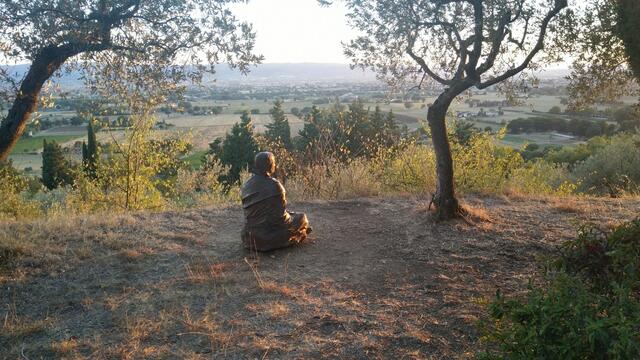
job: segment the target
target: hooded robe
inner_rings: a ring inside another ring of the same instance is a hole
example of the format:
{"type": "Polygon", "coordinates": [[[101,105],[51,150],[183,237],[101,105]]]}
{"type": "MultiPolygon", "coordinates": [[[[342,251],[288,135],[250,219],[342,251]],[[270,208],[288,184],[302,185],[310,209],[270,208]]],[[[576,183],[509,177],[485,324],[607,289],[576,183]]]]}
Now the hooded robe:
{"type": "Polygon", "coordinates": [[[304,240],[310,230],[308,219],[304,213],[287,212],[286,207],[286,193],[284,188],[278,180],[270,176],[268,172],[254,174],[243,186],[241,192],[242,204],[245,216],[245,223],[242,235],[243,244],[248,250],[267,251],[289,246],[304,240]]]}

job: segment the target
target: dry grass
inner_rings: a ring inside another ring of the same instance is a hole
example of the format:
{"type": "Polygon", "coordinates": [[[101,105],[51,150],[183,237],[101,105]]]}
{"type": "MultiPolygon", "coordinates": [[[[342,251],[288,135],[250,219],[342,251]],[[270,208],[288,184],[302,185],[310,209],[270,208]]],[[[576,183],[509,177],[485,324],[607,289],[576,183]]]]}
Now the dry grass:
{"type": "Polygon", "coordinates": [[[72,338],[70,339],[64,340],[57,342],[53,342],[51,345],[51,350],[61,356],[77,356],[78,352],[79,344],[76,338],[72,338]]]}
{"type": "Polygon", "coordinates": [[[53,324],[53,319],[46,317],[42,319],[34,319],[27,317],[18,315],[15,305],[9,305],[4,317],[1,329],[3,336],[17,341],[21,341],[24,338],[44,331],[53,324]]]}
{"type": "Polygon", "coordinates": [[[610,227],[638,213],[640,202],[632,200],[527,198],[494,198],[465,198],[468,220],[440,224],[429,220],[424,210],[427,202],[417,199],[370,199],[331,202],[317,201],[298,205],[310,218],[315,231],[308,245],[268,254],[249,254],[241,248],[238,236],[243,214],[239,208],[42,220],[24,223],[10,222],[0,223],[0,247],[2,254],[0,304],[12,304],[0,308],[0,348],[7,349],[0,357],[13,358],[127,359],[150,358],[208,359],[213,358],[470,358],[475,348],[475,323],[482,312],[482,304],[499,287],[505,292],[521,290],[537,267],[537,258],[550,252],[564,240],[574,235],[577,224],[587,221],[610,227]]]}
{"type": "Polygon", "coordinates": [[[231,270],[234,266],[234,264],[228,263],[211,263],[207,262],[203,263],[185,264],[185,271],[187,276],[187,280],[192,283],[217,283],[223,280],[228,276],[227,272],[231,270]]]}

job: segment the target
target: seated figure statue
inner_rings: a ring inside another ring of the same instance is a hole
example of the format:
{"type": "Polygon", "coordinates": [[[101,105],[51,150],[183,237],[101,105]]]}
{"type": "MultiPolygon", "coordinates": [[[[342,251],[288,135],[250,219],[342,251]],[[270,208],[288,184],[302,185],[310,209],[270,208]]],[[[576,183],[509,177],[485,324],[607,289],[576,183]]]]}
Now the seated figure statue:
{"type": "Polygon", "coordinates": [[[276,169],[275,156],[269,152],[260,152],[255,157],[255,165],[254,174],[243,186],[241,192],[242,204],[245,216],[245,224],[242,234],[242,238],[245,248],[257,251],[268,251],[289,246],[304,241],[311,230],[307,217],[304,213],[294,213],[286,210],[286,196],[285,189],[279,181],[272,177],[276,169]]]}

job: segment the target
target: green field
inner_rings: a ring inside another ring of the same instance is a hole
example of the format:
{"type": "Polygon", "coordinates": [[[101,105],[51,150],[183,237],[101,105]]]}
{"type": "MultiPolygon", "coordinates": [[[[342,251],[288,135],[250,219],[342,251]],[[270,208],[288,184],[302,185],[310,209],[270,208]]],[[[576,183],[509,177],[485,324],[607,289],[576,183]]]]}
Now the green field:
{"type": "Polygon", "coordinates": [[[203,162],[203,159],[204,155],[208,152],[205,150],[201,150],[199,151],[195,151],[191,153],[182,159],[183,160],[187,162],[193,169],[198,169],[202,166],[203,162]]]}
{"type": "Polygon", "coordinates": [[[536,143],[542,145],[572,145],[582,143],[582,140],[552,133],[527,133],[523,134],[508,134],[500,141],[504,145],[516,148],[520,148],[526,144],[536,143]]]}
{"type": "MultiPolygon", "coordinates": [[[[193,145],[193,153],[184,158],[194,167],[200,167],[202,155],[213,140],[226,134],[234,124],[240,121],[240,116],[237,112],[244,110],[259,109],[260,113],[251,115],[257,133],[265,132],[265,125],[271,121],[268,111],[273,107],[273,101],[252,100],[208,101],[192,101],[192,105],[207,106],[221,106],[225,109],[220,115],[158,114],[157,119],[174,126],[164,130],[156,130],[155,134],[160,137],[175,136],[188,139],[193,145]]],[[[64,126],[46,130],[34,137],[21,139],[13,151],[11,157],[16,167],[20,169],[31,167],[37,172],[41,165],[41,155],[36,153],[42,148],[42,139],[52,140],[69,145],[72,140],[84,138],[85,126],[64,126]]],[[[535,95],[523,100],[522,105],[505,107],[503,115],[470,119],[480,130],[490,126],[494,131],[502,128],[504,124],[516,118],[545,115],[552,106],[566,107],[560,104],[560,97],[541,95],[535,95]]],[[[409,130],[415,130],[426,122],[427,106],[434,101],[435,97],[429,97],[423,102],[414,102],[412,108],[406,108],[404,103],[365,102],[364,107],[372,110],[378,105],[384,113],[392,110],[398,117],[399,124],[407,126],[409,130]]],[[[579,143],[579,139],[573,139],[548,133],[544,134],[530,134],[508,135],[500,142],[504,145],[519,148],[528,143],[565,145],[579,143]]],[[[290,113],[291,109],[295,107],[299,109],[312,106],[312,99],[301,101],[284,101],[283,106],[291,125],[291,134],[295,137],[303,125],[303,119],[290,113]]],[[[461,97],[452,104],[450,111],[454,113],[461,111],[476,113],[481,108],[469,106],[464,100],[470,97],[461,97]]],[[[121,142],[124,138],[124,132],[118,130],[111,132],[98,132],[98,142],[108,142],[115,139],[121,142]]],[[[505,98],[499,93],[474,94],[470,98],[482,101],[497,101],[505,98]]],[[[70,116],[72,113],[51,111],[46,116],[70,116]]],[[[322,104],[319,108],[326,108],[334,104],[322,104]]],[[[495,110],[498,108],[485,108],[484,111],[495,110]]],[[[634,99],[624,99],[626,104],[634,99]]]]}
{"type": "Polygon", "coordinates": [[[21,138],[13,149],[12,151],[12,155],[28,152],[36,152],[43,148],[43,140],[50,141],[55,141],[58,143],[65,143],[72,140],[81,138],[82,136],[70,134],[66,135],[57,135],[37,136],[26,138],[21,138]]]}

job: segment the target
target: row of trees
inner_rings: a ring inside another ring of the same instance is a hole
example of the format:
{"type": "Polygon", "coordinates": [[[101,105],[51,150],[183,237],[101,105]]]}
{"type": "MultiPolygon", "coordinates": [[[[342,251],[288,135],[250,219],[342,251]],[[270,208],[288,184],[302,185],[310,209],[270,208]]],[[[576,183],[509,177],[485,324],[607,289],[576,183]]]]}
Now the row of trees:
{"type": "MultiPolygon", "coordinates": [[[[421,87],[427,78],[440,85],[441,93],[426,112],[437,160],[438,182],[434,200],[440,219],[455,217],[461,212],[454,190],[453,165],[445,118],[452,101],[471,88],[484,89],[496,85],[511,95],[523,82],[522,72],[541,64],[560,60],[560,52],[574,51],[577,59],[570,91],[584,95],[571,97],[585,102],[625,92],[624,81],[638,74],[640,59],[636,21],[640,6],[635,0],[590,0],[577,4],[574,11],[564,11],[568,6],[567,0],[498,0],[494,1],[470,0],[425,1],[419,0],[343,0],[349,11],[350,24],[363,34],[346,45],[345,52],[353,61],[353,65],[372,69],[395,86],[409,84],[421,87]]],[[[90,88],[144,94],[153,102],[167,93],[183,92],[185,80],[197,81],[220,59],[243,71],[263,59],[253,53],[255,37],[250,25],[238,21],[226,8],[234,0],[188,1],[93,0],[82,2],[31,0],[1,0],[0,7],[2,53],[6,58],[32,63],[24,79],[15,79],[2,70],[0,77],[7,86],[2,88],[2,94],[11,105],[0,125],[0,160],[4,160],[23,133],[31,113],[36,109],[44,84],[65,65],[72,65],[83,70],[90,88]]],[[[137,109],[128,109],[132,115],[138,113],[137,109]]],[[[332,2],[327,0],[318,0],[324,5],[332,2]]]]}
{"type": "Polygon", "coordinates": [[[81,166],[66,158],[62,147],[54,141],[49,141],[43,140],[42,161],[42,184],[50,190],[69,185],[73,185],[78,171],[82,171],[90,179],[96,179],[97,175],[98,165],[100,161],[100,146],[96,138],[95,129],[91,121],[87,127],[88,142],[82,142],[82,162],[81,166]]]}
{"type": "Polygon", "coordinates": [[[532,117],[528,118],[520,118],[510,121],[507,125],[507,132],[514,134],[537,132],[546,132],[553,131],[570,134],[585,138],[589,138],[604,135],[613,135],[616,130],[615,124],[609,124],[605,121],[597,121],[581,119],[570,119],[546,117],[532,117]]]}
{"type": "Polygon", "coordinates": [[[265,134],[256,134],[249,112],[242,113],[240,122],[235,124],[231,130],[223,139],[219,138],[210,144],[209,154],[230,168],[222,178],[225,183],[232,184],[239,181],[242,170],[251,170],[253,163],[253,157],[258,151],[267,150],[275,152],[280,162],[280,177],[286,181],[286,177],[291,174],[293,164],[310,164],[320,162],[330,158],[345,162],[355,158],[373,156],[382,149],[391,148],[398,144],[401,138],[401,133],[396,123],[392,112],[385,114],[377,106],[374,111],[365,108],[362,102],[357,101],[345,108],[341,105],[337,104],[327,109],[322,110],[314,106],[309,114],[305,116],[303,127],[296,136],[292,138],[290,124],[283,110],[281,101],[276,101],[270,112],[272,121],[266,126],[265,134]]]}

